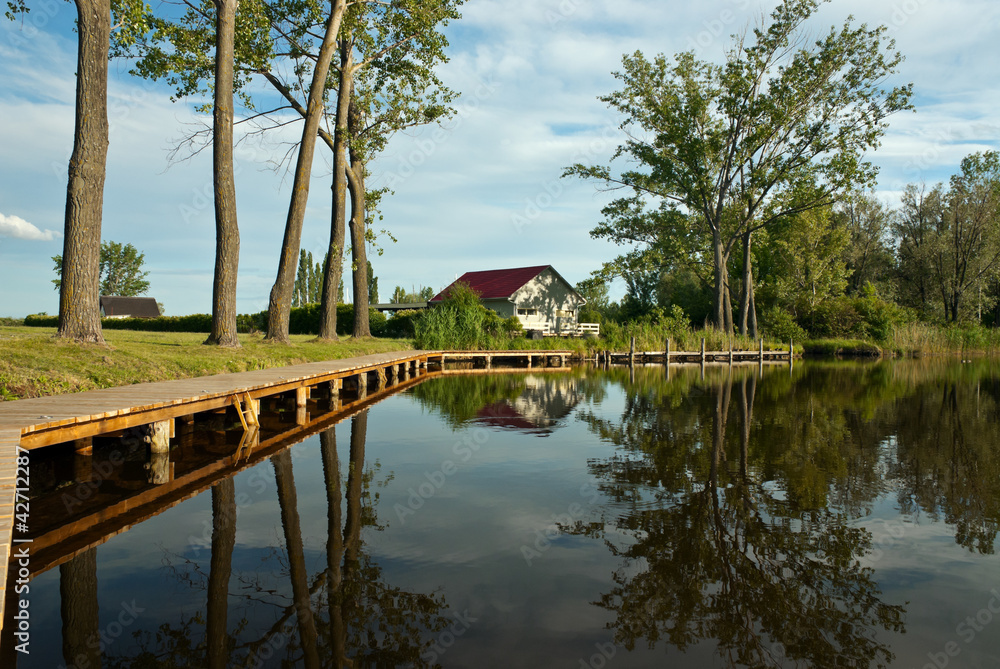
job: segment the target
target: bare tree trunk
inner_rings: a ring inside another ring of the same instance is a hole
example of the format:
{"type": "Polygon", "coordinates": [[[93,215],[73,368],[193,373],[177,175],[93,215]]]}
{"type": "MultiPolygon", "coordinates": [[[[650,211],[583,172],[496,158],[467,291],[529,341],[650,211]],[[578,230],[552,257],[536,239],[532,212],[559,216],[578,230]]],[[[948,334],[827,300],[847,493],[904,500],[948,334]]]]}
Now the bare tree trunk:
{"type": "Polygon", "coordinates": [[[106,0],[76,0],[78,15],[78,50],[74,146],[68,168],[68,177],[59,314],[59,326],[57,336],[81,342],[104,344],[100,318],[100,256],[103,197],[108,146],[107,93],[107,77],[110,31],[110,2],[106,0]]]}
{"type": "Polygon", "coordinates": [[[349,135],[348,116],[353,88],[353,44],[351,40],[341,40],[340,55],[340,70],[333,150],[333,207],[331,235],[324,274],[324,282],[321,306],[319,338],[324,339],[337,339],[337,316],[338,294],[346,232],[346,184],[347,151],[349,135]]]}
{"type": "Polygon", "coordinates": [[[99,639],[99,622],[96,548],[91,548],[60,566],[60,588],[63,652],[63,656],[66,666],[86,666],[98,669],[101,665],[100,644],[94,642],[99,639]]]}
{"type": "Polygon", "coordinates": [[[366,196],[364,182],[364,163],[354,160],[352,155],[352,165],[349,169],[353,177],[348,180],[352,204],[352,214],[350,226],[351,233],[353,272],[354,310],[354,329],[353,334],[355,338],[371,336],[369,317],[368,264],[366,254],[365,207],[366,196]]]}
{"type": "Polygon", "coordinates": [[[216,42],[213,123],[213,174],[215,198],[216,244],[215,272],[213,290],[213,308],[211,332],[205,343],[228,347],[238,347],[236,294],[240,239],[238,230],[233,158],[233,95],[235,22],[238,0],[214,0],[216,9],[216,42]]]}
{"type": "Polygon", "coordinates": [[[751,234],[748,230],[743,236],[743,271],[742,290],[739,315],[739,331],[741,335],[749,335],[753,338],[757,338],[757,318],[755,307],[754,287],[752,269],[751,240],[751,234]]]}
{"type": "Polygon", "coordinates": [[[276,280],[270,294],[267,340],[287,342],[289,338],[289,316],[296,269],[301,240],[301,231],[307,203],[315,145],[324,107],[324,97],[330,65],[337,46],[337,38],[347,0],[331,0],[331,7],[322,44],[317,59],[310,88],[308,103],[293,183],[293,189],[287,218],[276,280]]]}
{"type": "Polygon", "coordinates": [[[210,570],[208,582],[206,632],[208,651],[208,669],[225,669],[229,660],[229,640],[227,620],[232,559],[235,543],[237,511],[236,507],[234,479],[230,477],[214,485],[211,491],[213,519],[213,527],[210,570]]]}
{"type": "Polygon", "coordinates": [[[713,324],[716,329],[731,329],[732,319],[731,302],[728,298],[728,256],[725,252],[720,234],[716,232],[713,235],[714,290],[715,294],[713,309],[713,324]]]}
{"type": "Polygon", "coordinates": [[[301,645],[304,657],[303,664],[308,669],[318,669],[320,665],[315,620],[312,610],[304,553],[290,451],[286,449],[272,458],[276,479],[276,485],[288,557],[290,574],[301,645]]]}

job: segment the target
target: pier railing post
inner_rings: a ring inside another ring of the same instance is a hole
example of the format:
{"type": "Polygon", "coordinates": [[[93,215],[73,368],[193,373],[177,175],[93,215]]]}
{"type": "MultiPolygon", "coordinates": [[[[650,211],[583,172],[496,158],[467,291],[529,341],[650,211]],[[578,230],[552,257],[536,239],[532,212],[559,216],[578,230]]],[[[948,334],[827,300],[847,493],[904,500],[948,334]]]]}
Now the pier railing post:
{"type": "Polygon", "coordinates": [[[630,339],[629,360],[629,366],[634,365],[636,339],[633,335],[630,339]]]}
{"type": "Polygon", "coordinates": [[[704,337],[702,337],[701,342],[700,355],[701,363],[704,364],[706,360],[706,341],[704,337]]]}
{"type": "Polygon", "coordinates": [[[670,358],[670,339],[666,337],[665,343],[664,360],[664,364],[669,366],[670,358]]]}

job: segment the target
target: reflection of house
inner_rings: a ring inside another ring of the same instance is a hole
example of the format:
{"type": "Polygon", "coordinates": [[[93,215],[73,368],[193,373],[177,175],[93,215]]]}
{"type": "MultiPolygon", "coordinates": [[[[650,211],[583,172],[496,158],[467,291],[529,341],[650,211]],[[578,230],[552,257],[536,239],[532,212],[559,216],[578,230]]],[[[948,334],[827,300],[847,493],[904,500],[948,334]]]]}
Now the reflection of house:
{"type": "Polygon", "coordinates": [[[102,317],[111,318],[155,318],[160,316],[159,306],[153,297],[136,297],[100,296],[100,311],[102,317]]]}
{"type": "MultiPolygon", "coordinates": [[[[479,296],[485,306],[505,318],[516,315],[525,329],[533,329],[556,333],[577,330],[579,308],[587,301],[561,276],[549,265],[510,269],[467,272],[455,281],[468,284],[479,296]]],[[[442,302],[454,283],[429,301],[430,305],[442,302]]]]}
{"type": "Polygon", "coordinates": [[[482,407],[477,413],[477,422],[491,426],[519,430],[544,436],[552,432],[583,398],[576,388],[576,378],[543,377],[527,376],[525,392],[512,401],[501,401],[482,407]]]}

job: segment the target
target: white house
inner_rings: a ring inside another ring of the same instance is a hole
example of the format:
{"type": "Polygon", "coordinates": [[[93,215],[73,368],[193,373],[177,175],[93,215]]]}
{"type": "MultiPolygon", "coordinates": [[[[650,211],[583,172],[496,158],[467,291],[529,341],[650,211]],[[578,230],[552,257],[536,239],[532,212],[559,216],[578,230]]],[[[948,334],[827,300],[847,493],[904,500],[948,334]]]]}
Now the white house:
{"type": "Polygon", "coordinates": [[[431,306],[442,301],[457,282],[466,283],[478,294],[484,305],[503,317],[517,316],[525,330],[534,329],[554,334],[563,333],[577,334],[579,330],[579,310],[587,301],[550,265],[530,267],[467,272],[428,302],[431,306]]]}

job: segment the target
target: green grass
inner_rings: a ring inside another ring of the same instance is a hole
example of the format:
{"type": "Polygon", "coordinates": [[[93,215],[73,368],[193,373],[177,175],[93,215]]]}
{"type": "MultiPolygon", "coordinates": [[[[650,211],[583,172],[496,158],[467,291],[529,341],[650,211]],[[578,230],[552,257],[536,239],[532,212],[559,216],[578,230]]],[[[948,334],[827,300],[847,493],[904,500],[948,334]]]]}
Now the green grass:
{"type": "Polygon", "coordinates": [[[870,342],[854,339],[824,339],[806,341],[803,345],[804,353],[812,355],[839,356],[878,357],[882,355],[882,348],[870,342]]]}
{"type": "Polygon", "coordinates": [[[346,358],[382,352],[412,350],[412,341],[400,339],[361,339],[343,338],[338,342],[319,342],[311,335],[293,335],[289,346],[265,342],[260,334],[240,335],[241,349],[225,349],[203,345],[205,334],[122,331],[104,331],[107,346],[79,344],[55,338],[55,328],[0,327],[0,399],[10,400],[120,386],[143,382],[174,379],[270,368],[315,361],[346,358]]]}

